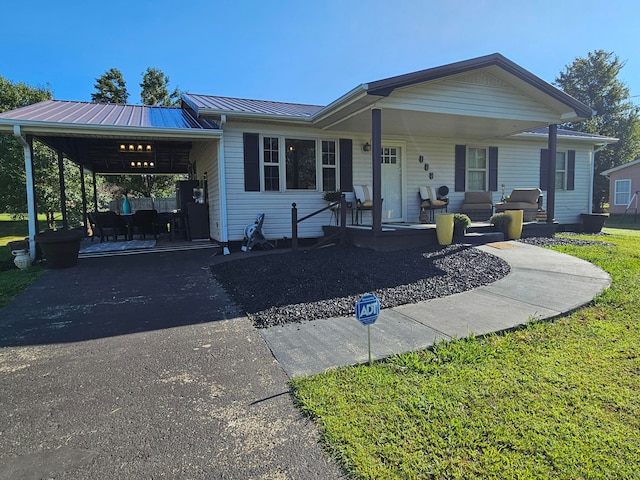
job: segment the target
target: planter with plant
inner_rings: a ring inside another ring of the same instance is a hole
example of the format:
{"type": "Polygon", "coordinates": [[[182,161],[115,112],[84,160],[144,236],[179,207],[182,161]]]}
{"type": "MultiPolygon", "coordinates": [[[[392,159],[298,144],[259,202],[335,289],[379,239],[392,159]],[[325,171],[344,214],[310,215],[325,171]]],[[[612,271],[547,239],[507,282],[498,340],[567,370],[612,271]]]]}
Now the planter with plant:
{"type": "Polygon", "coordinates": [[[504,213],[499,213],[492,215],[489,221],[491,225],[493,225],[496,230],[503,233],[505,239],[508,239],[508,229],[512,219],[510,216],[504,213]]]}
{"type": "Polygon", "coordinates": [[[323,200],[329,203],[332,203],[339,202],[341,198],[342,194],[342,192],[338,190],[339,191],[325,191],[323,194],[323,200]]]}
{"type": "Polygon", "coordinates": [[[470,217],[465,214],[459,213],[454,213],[454,231],[453,235],[457,238],[463,237],[466,233],[467,228],[471,225],[471,221],[470,217]]]}

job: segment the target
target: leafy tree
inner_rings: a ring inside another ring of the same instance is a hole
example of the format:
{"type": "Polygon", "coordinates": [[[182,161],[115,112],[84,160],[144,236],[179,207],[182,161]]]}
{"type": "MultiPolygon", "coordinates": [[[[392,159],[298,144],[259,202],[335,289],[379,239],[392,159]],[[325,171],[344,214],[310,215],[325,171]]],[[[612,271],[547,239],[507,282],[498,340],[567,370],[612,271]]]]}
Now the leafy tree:
{"type": "Polygon", "coordinates": [[[587,133],[617,137],[620,141],[596,153],[594,165],[595,172],[594,179],[593,201],[594,209],[601,211],[604,204],[609,198],[609,180],[598,173],[633,160],[640,152],[640,109],[629,100],[629,90],[623,82],[617,78],[625,63],[612,52],[599,50],[588,53],[586,58],[576,58],[556,79],[555,84],[573,97],[592,107],[596,113],[591,119],[579,123],[564,125],[563,127],[587,133]]]}
{"type": "MultiPolygon", "coordinates": [[[[23,148],[12,135],[0,135],[0,211],[17,214],[23,214],[27,211],[26,188],[26,176],[25,172],[23,148]]],[[[0,76],[0,112],[8,111],[52,98],[50,87],[33,87],[21,82],[14,83],[0,76]]],[[[34,145],[34,163],[38,164],[42,157],[44,149],[41,145],[34,145]]],[[[38,209],[45,206],[38,202],[38,209]]]]}
{"type": "Polygon", "coordinates": [[[141,85],[141,100],[144,105],[155,106],[175,106],[179,105],[180,99],[180,91],[176,88],[169,94],[168,86],[170,79],[159,69],[148,67],[146,71],[143,75],[143,79],[141,85]]]}
{"type": "Polygon", "coordinates": [[[96,79],[94,87],[97,91],[91,95],[92,102],[99,103],[107,103],[126,104],[129,96],[126,89],[126,85],[121,72],[117,68],[112,68],[96,79]]]}

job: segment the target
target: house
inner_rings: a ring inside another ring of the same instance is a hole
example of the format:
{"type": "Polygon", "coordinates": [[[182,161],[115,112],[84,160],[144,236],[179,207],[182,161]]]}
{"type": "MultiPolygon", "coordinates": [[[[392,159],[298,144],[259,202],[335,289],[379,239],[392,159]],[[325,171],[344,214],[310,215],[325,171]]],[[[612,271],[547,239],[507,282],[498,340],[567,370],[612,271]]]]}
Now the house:
{"type": "Polygon", "coordinates": [[[614,214],[623,214],[627,212],[637,213],[638,206],[640,205],[640,173],[640,159],[635,160],[618,166],[602,172],[600,174],[609,178],[609,213],[614,214]]]}
{"type": "MultiPolygon", "coordinates": [[[[28,137],[33,136],[94,173],[187,173],[207,185],[210,237],[224,243],[242,240],[246,224],[252,224],[258,213],[265,213],[264,235],[275,240],[292,236],[291,207],[295,202],[300,218],[325,206],[321,192],[335,190],[352,192],[354,185],[371,186],[374,206],[364,221],[377,233],[383,225],[419,221],[419,186],[449,187],[449,211],[459,211],[465,191],[491,191],[494,203],[518,187],[541,187],[548,221],[577,225],[580,213],[591,212],[594,148],[616,141],[610,138],[559,130],[556,125],[590,118],[591,109],[497,53],[483,57],[362,84],[325,106],[306,105],[192,94],[183,94],[181,109],[49,101],[0,114],[0,132],[12,132],[24,145],[27,170],[29,161],[28,137]]],[[[299,237],[319,237],[330,220],[329,210],[299,225],[299,237]]]]}

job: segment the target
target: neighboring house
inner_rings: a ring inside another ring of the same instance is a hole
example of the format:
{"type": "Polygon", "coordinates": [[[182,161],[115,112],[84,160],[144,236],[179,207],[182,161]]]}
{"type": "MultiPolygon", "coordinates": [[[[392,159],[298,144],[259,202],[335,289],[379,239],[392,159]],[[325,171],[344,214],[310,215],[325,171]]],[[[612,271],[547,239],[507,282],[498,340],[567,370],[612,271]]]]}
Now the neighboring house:
{"type": "MultiPolygon", "coordinates": [[[[420,185],[449,186],[449,211],[459,211],[465,191],[492,191],[494,203],[501,200],[503,186],[507,195],[516,187],[541,187],[550,218],[562,224],[578,224],[580,214],[591,211],[594,148],[617,140],[610,138],[560,130],[555,125],[590,118],[591,109],[497,53],[482,57],[360,85],[326,106],[307,105],[190,94],[182,95],[182,107],[177,109],[51,101],[0,114],[0,131],[13,131],[20,139],[31,134],[95,173],[137,173],[135,153],[118,152],[119,144],[152,144],[155,165],[144,173],[188,172],[207,184],[211,237],[222,242],[243,240],[245,226],[253,222],[258,213],[265,213],[264,233],[270,240],[291,237],[291,205],[296,203],[300,217],[326,206],[321,192],[333,190],[352,191],[354,185],[373,185],[374,197],[383,199],[382,208],[369,217],[375,231],[384,222],[418,222],[420,185]],[[556,150],[554,172],[549,171],[549,150],[556,150]]],[[[299,225],[300,237],[319,237],[331,214],[327,212],[299,225]]]]}
{"type": "Polygon", "coordinates": [[[614,214],[624,214],[627,209],[631,212],[636,213],[636,209],[640,206],[640,175],[640,158],[632,161],[602,172],[600,174],[609,178],[609,213],[614,214]]]}

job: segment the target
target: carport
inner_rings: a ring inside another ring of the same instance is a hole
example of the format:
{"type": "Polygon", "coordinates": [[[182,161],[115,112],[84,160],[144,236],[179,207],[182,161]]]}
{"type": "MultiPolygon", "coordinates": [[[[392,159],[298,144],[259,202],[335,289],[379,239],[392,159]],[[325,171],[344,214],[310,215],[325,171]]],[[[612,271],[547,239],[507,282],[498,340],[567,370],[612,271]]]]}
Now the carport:
{"type": "MultiPolygon", "coordinates": [[[[34,170],[33,165],[33,139],[49,147],[57,153],[60,176],[61,203],[63,226],[67,227],[64,175],[62,166],[64,156],[79,166],[80,171],[85,227],[87,214],[87,198],[83,174],[90,171],[95,179],[96,174],[181,174],[196,175],[194,162],[189,157],[194,142],[213,141],[219,143],[223,128],[216,122],[199,118],[188,108],[174,108],[49,100],[0,114],[0,132],[13,134],[24,148],[30,247],[31,257],[35,257],[35,236],[37,232],[34,170]]],[[[97,194],[94,187],[93,198],[94,208],[97,209],[97,194]]]]}

